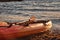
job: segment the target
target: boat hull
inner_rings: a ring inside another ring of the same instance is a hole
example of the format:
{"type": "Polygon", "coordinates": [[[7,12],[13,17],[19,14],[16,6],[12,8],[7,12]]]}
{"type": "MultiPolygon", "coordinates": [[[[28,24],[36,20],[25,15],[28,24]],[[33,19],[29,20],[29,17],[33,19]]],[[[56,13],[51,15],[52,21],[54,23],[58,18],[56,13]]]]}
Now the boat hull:
{"type": "Polygon", "coordinates": [[[45,23],[45,25],[42,23],[28,24],[30,25],[25,27],[21,25],[14,25],[9,28],[0,28],[0,40],[4,40],[2,39],[7,40],[12,39],[20,37],[23,37],[29,35],[38,33],[46,31],[50,29],[51,29],[52,25],[52,22],[51,21],[47,21],[49,22],[45,23]]]}

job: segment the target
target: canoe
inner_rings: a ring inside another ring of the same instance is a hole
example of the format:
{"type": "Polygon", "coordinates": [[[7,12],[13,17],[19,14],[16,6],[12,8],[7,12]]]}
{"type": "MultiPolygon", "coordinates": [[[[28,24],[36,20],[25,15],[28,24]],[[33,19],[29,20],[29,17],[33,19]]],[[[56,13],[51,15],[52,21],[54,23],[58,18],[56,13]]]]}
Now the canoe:
{"type": "MultiPolygon", "coordinates": [[[[20,37],[28,36],[29,35],[38,33],[46,31],[51,29],[52,25],[52,21],[48,20],[37,20],[33,22],[25,21],[27,22],[17,23],[9,23],[11,24],[10,28],[8,25],[5,27],[1,27],[0,25],[0,40],[7,40],[20,37]]],[[[6,24],[5,23],[5,25],[6,25],[6,24]]]]}

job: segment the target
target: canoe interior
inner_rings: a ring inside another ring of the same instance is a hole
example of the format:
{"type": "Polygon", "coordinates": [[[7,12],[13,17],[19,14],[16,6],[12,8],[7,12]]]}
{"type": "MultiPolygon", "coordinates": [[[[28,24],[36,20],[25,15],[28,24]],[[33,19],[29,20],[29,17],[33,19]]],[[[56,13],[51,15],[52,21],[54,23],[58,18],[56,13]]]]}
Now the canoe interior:
{"type": "Polygon", "coordinates": [[[0,26],[0,27],[10,27],[14,24],[16,25],[28,26],[29,24],[37,24],[37,23],[42,23],[44,24],[50,21],[50,20],[37,20],[37,21],[33,21],[34,22],[26,21],[26,22],[18,23],[17,21],[16,23],[9,23],[9,22],[6,22],[9,26],[0,26]],[[18,24],[17,23],[18,23],[18,24]]]}

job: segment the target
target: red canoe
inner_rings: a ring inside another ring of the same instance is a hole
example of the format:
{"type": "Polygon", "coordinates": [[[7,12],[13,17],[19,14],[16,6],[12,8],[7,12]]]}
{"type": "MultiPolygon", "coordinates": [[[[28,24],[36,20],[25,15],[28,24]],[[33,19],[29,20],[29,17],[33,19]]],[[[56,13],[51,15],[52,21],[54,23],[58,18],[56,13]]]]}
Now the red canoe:
{"type": "Polygon", "coordinates": [[[25,22],[24,22],[17,24],[15,22],[15,25],[11,25],[10,27],[8,26],[6,27],[1,27],[0,30],[0,40],[7,40],[15,38],[21,37],[29,35],[34,34],[41,32],[43,32],[48,30],[52,27],[52,23],[49,19],[48,21],[42,20],[38,20],[40,21],[35,21],[31,23],[25,22]],[[8,27],[9,27],[10,28],[6,28],[8,27]],[[26,26],[26,24],[27,24],[27,25],[26,26]]]}

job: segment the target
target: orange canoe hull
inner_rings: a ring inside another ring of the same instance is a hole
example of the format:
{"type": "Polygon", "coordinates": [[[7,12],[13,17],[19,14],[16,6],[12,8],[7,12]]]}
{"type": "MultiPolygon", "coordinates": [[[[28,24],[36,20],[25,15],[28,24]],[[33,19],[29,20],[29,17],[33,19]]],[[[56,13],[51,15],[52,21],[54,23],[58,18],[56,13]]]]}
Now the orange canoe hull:
{"type": "Polygon", "coordinates": [[[8,28],[0,28],[0,40],[4,40],[2,39],[7,40],[15,38],[21,37],[29,35],[34,34],[41,32],[43,32],[48,30],[52,27],[52,23],[53,22],[49,21],[45,24],[47,25],[43,25],[42,23],[35,24],[31,24],[27,27],[22,26],[18,25],[13,25],[12,27],[8,28]]]}

